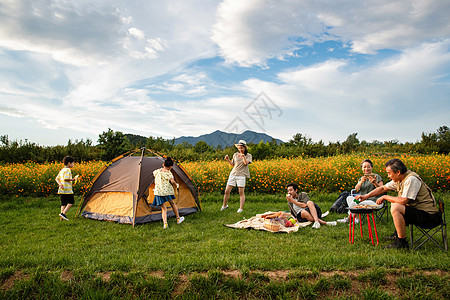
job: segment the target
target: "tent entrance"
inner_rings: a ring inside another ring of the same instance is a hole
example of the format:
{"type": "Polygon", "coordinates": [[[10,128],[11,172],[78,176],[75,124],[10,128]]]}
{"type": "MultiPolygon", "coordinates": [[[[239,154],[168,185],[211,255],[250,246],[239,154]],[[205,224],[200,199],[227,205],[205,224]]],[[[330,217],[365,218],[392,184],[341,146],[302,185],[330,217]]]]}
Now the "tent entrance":
{"type": "Polygon", "coordinates": [[[121,223],[125,223],[132,224],[133,214],[133,194],[129,192],[96,192],[92,197],[86,205],[84,210],[82,216],[93,219],[109,221],[115,221],[121,223]]]}

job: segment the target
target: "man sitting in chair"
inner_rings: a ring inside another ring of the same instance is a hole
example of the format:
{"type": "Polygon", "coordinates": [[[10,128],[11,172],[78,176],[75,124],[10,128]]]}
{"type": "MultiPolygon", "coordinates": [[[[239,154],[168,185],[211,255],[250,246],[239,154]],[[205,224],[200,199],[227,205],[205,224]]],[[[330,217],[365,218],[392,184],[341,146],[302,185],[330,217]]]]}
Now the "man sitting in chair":
{"type": "Polygon", "coordinates": [[[399,159],[391,159],[385,165],[387,174],[391,181],[365,195],[358,195],[354,198],[363,200],[375,196],[380,195],[388,191],[397,191],[397,197],[394,196],[384,195],[377,199],[377,204],[381,204],[385,201],[391,202],[391,213],[396,231],[394,235],[394,242],[385,248],[409,248],[406,238],[406,225],[413,224],[425,228],[432,228],[440,224],[442,217],[430,188],[422,180],[419,175],[407,169],[404,163],[399,159]]]}

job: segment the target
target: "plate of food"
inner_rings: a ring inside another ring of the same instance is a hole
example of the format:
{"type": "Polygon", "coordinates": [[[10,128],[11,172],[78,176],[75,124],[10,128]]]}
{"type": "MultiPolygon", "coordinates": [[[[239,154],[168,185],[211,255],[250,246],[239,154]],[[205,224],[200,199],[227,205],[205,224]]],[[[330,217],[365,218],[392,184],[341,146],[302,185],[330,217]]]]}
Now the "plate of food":
{"type": "Polygon", "coordinates": [[[359,204],[354,206],[351,208],[356,209],[376,209],[381,208],[381,205],[368,205],[370,204],[363,205],[359,204]]]}
{"type": "Polygon", "coordinates": [[[376,204],[362,204],[360,203],[350,208],[350,211],[353,213],[369,213],[382,208],[383,206],[383,204],[378,205],[376,204]]]}

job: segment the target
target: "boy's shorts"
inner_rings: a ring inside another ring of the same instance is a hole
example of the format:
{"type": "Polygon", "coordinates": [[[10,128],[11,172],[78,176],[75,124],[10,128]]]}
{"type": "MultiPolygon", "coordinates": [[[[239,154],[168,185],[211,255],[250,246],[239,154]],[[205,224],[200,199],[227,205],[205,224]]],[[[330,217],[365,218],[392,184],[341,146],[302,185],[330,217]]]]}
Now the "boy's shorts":
{"type": "Polygon", "coordinates": [[[244,176],[238,176],[230,175],[228,180],[227,185],[241,187],[245,187],[246,181],[246,177],[244,176]]]}
{"type": "Polygon", "coordinates": [[[435,227],[441,224],[442,218],[442,217],[441,213],[430,214],[424,211],[416,209],[416,208],[408,206],[406,206],[404,220],[405,218],[406,225],[412,224],[417,225],[423,228],[430,229],[435,227]]]}
{"type": "MultiPolygon", "coordinates": [[[[309,213],[311,214],[310,211],[309,207],[305,207],[307,208],[301,208],[297,216],[298,223],[299,222],[306,222],[309,221],[305,218],[302,218],[301,215],[302,211],[305,210],[309,213]]],[[[322,213],[320,208],[315,202],[314,205],[316,209],[318,218],[321,219],[322,215],[322,213]]]]}
{"type": "Polygon", "coordinates": [[[67,204],[71,204],[73,205],[75,201],[74,200],[74,194],[60,194],[61,202],[61,206],[66,206],[67,204]]]}

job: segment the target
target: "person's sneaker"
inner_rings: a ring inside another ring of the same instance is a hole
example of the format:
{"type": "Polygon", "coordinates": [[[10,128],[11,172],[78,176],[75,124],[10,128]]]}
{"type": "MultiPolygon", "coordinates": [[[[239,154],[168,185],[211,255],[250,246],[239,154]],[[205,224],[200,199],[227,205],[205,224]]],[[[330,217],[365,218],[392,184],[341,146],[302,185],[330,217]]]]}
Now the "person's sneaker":
{"type": "Polygon", "coordinates": [[[383,248],[388,249],[409,249],[409,245],[406,241],[406,243],[402,243],[397,237],[392,243],[388,245],[383,247],[383,248]]]}
{"type": "Polygon", "coordinates": [[[337,226],[337,222],[335,221],[330,221],[326,223],[328,224],[326,225],[331,226],[337,226]]]}
{"type": "Polygon", "coordinates": [[[59,216],[63,219],[68,221],[69,220],[65,214],[64,213],[60,213],[59,216]]]}
{"type": "Polygon", "coordinates": [[[314,222],[313,226],[311,227],[315,229],[321,228],[320,227],[321,225],[320,224],[318,221],[314,222]]]}
{"type": "Polygon", "coordinates": [[[348,223],[348,218],[344,218],[342,219],[338,219],[337,222],[340,223],[348,223]]]}
{"type": "Polygon", "coordinates": [[[384,240],[396,240],[397,238],[397,232],[395,231],[392,235],[386,236],[383,237],[384,240]]]}
{"type": "Polygon", "coordinates": [[[237,211],[237,213],[239,213],[243,212],[243,209],[239,208],[237,211]]]}
{"type": "Polygon", "coordinates": [[[177,224],[183,223],[182,222],[186,219],[184,217],[181,217],[177,219],[177,224]]]}
{"type": "Polygon", "coordinates": [[[222,206],[220,210],[222,211],[228,208],[228,205],[224,206],[222,206]]]}
{"type": "Polygon", "coordinates": [[[166,223],[163,224],[163,229],[167,229],[168,228],[168,224],[166,223]]]}

